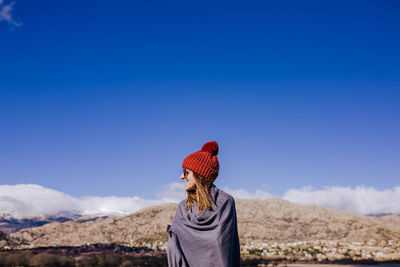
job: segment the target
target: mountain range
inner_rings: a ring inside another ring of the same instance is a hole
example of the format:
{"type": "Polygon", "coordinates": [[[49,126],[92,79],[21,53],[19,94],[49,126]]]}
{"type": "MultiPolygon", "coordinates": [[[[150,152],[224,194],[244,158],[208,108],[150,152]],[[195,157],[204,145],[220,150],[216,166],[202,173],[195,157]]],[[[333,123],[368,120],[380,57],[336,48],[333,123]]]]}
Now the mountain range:
{"type": "MultiPolygon", "coordinates": [[[[317,206],[309,206],[301,205],[278,198],[262,199],[235,199],[237,213],[239,237],[241,244],[248,244],[252,242],[285,242],[323,240],[330,240],[346,242],[377,240],[400,240],[400,216],[396,215],[372,216],[359,215],[348,211],[330,209],[317,206]]],[[[177,203],[168,203],[163,205],[152,206],[123,217],[106,217],[77,218],[67,221],[57,220],[40,226],[25,228],[8,234],[4,233],[2,239],[0,236],[0,247],[7,245],[16,249],[47,246],[77,246],[89,243],[128,243],[145,241],[150,242],[166,242],[168,237],[166,230],[167,224],[171,223],[176,211],[177,203]]]]}

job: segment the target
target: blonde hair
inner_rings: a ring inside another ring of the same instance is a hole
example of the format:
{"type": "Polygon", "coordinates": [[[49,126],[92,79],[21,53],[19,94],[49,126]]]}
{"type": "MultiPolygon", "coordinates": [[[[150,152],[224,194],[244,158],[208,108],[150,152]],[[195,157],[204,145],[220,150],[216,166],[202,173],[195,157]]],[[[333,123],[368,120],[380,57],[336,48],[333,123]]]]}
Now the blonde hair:
{"type": "Polygon", "coordinates": [[[211,187],[213,183],[212,181],[204,178],[198,174],[194,172],[193,171],[193,175],[195,182],[196,186],[196,190],[187,191],[187,195],[188,195],[186,202],[186,210],[188,210],[194,207],[194,201],[198,201],[198,207],[200,212],[202,212],[205,208],[210,209],[211,205],[211,202],[214,202],[210,194],[211,187]]]}

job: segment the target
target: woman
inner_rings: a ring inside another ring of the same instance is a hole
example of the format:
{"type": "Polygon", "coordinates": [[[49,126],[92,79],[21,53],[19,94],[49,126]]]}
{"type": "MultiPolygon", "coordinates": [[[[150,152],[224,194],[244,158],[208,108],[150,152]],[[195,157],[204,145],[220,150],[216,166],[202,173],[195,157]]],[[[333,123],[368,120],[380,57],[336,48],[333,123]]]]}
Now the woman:
{"type": "Polygon", "coordinates": [[[185,158],[182,165],[183,172],[180,178],[184,180],[187,199],[181,201],[178,206],[176,213],[171,225],[166,226],[169,234],[167,249],[168,264],[170,267],[181,266],[199,267],[216,266],[241,266],[240,257],[240,246],[237,227],[236,211],[234,198],[230,195],[218,188],[213,184],[218,175],[219,167],[219,163],[217,158],[218,150],[218,146],[217,142],[214,141],[205,143],[201,150],[191,154],[185,158]]]}

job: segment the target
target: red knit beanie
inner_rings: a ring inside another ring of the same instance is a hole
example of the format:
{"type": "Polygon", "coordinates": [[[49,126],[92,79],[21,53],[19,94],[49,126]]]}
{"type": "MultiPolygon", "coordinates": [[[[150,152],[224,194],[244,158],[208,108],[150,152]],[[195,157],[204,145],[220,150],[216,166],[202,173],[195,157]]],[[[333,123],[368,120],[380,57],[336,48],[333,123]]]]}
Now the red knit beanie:
{"type": "Polygon", "coordinates": [[[215,181],[218,175],[219,169],[219,163],[217,158],[218,150],[218,145],[216,141],[211,141],[204,144],[201,150],[198,151],[191,154],[185,158],[182,164],[182,168],[186,168],[191,170],[191,171],[195,172],[206,179],[210,180],[213,182],[215,181]]]}

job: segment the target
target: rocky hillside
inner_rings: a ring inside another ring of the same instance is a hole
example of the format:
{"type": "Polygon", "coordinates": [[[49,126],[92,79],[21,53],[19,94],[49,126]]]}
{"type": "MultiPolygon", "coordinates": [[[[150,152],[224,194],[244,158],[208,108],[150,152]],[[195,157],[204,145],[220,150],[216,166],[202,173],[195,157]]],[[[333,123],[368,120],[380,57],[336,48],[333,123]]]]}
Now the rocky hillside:
{"type": "Polygon", "coordinates": [[[100,217],[105,218],[113,216],[97,215],[80,215],[76,214],[69,217],[59,217],[55,216],[45,217],[46,216],[40,217],[19,218],[15,218],[9,215],[4,215],[0,216],[0,231],[9,234],[18,231],[22,229],[36,227],[44,225],[49,223],[56,222],[64,222],[73,220],[77,222],[93,221],[100,217]]]}
{"type": "MultiPolygon", "coordinates": [[[[333,240],[346,242],[374,240],[400,240],[400,229],[399,218],[395,216],[372,217],[359,215],[347,211],[328,209],[316,206],[304,206],[277,198],[265,199],[267,200],[236,199],[236,205],[238,220],[238,228],[241,243],[278,241],[278,242],[322,240],[333,240]]],[[[93,221],[81,222],[72,221],[51,223],[38,227],[23,229],[9,235],[8,245],[17,248],[48,246],[62,246],[71,245],[76,246],[91,243],[101,243],[143,241],[167,241],[166,227],[172,220],[178,204],[168,203],[162,205],[150,207],[124,217],[114,218],[99,218],[93,221]]],[[[0,247],[5,245],[5,241],[0,241],[0,247]]]]}
{"type": "Polygon", "coordinates": [[[81,222],[71,221],[61,223],[55,222],[38,227],[26,229],[10,234],[10,238],[14,244],[12,247],[20,248],[46,246],[66,246],[70,245],[75,246],[92,243],[128,242],[142,239],[146,241],[167,240],[166,225],[171,222],[175,214],[177,205],[172,203],[150,207],[124,217],[114,218],[99,218],[94,221],[81,222]]]}
{"type": "Polygon", "coordinates": [[[0,218],[0,231],[4,232],[8,234],[21,230],[21,229],[41,226],[48,223],[55,222],[53,221],[63,222],[71,220],[70,218],[61,217],[51,218],[44,218],[40,217],[30,218],[19,219],[8,216],[3,216],[1,217],[0,218]]]}
{"type": "Polygon", "coordinates": [[[333,240],[345,242],[362,241],[366,241],[371,239],[380,240],[400,240],[400,224],[395,224],[396,218],[387,219],[388,216],[378,217],[374,217],[358,215],[347,211],[329,209],[318,206],[306,206],[297,204],[277,198],[264,200],[237,200],[238,226],[240,234],[240,241],[247,243],[251,241],[261,242],[266,241],[300,241],[323,240],[333,240]]]}
{"type": "Polygon", "coordinates": [[[387,215],[379,218],[379,219],[387,225],[395,228],[399,228],[400,226],[400,215],[387,215]]]}

